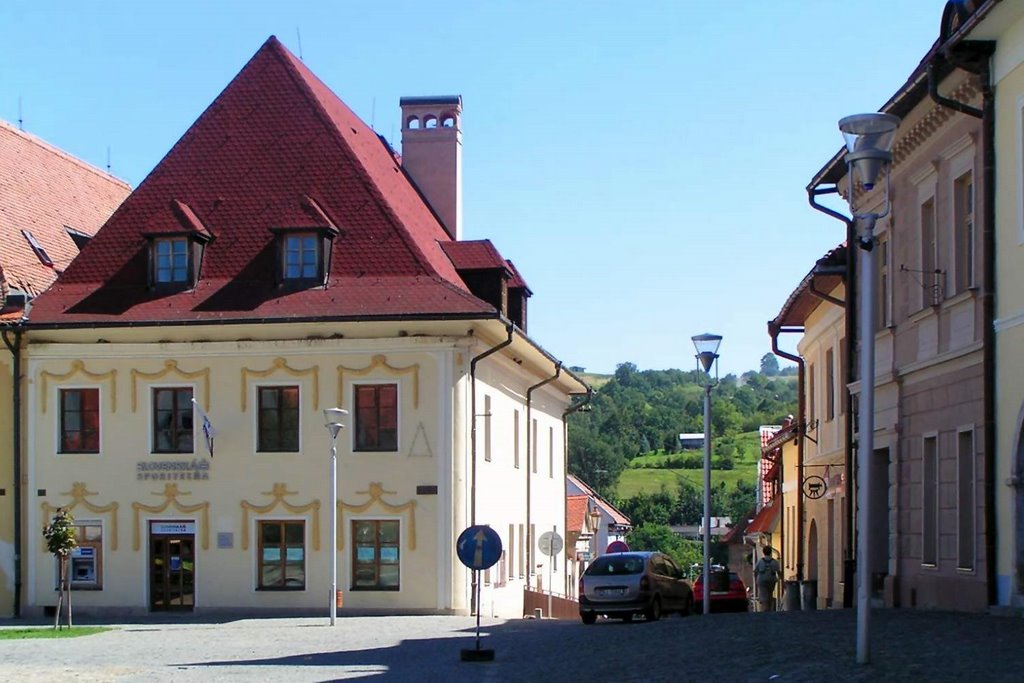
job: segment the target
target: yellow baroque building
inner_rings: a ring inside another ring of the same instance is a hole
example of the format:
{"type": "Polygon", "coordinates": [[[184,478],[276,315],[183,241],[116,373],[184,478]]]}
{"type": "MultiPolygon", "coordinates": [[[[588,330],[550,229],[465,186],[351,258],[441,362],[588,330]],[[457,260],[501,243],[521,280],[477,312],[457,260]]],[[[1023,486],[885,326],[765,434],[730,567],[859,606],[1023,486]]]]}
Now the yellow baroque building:
{"type": "Polygon", "coordinates": [[[526,334],[528,285],[488,240],[461,240],[461,97],[402,98],[403,153],[401,158],[272,36],[98,233],[90,247],[33,306],[24,343],[25,613],[44,612],[55,604],[56,568],[39,531],[60,507],[72,511],[80,541],[70,563],[76,609],[106,614],[157,611],[325,612],[333,602],[345,613],[482,613],[520,617],[526,586],[566,592],[565,557],[542,555],[536,541],[546,530],[565,536],[565,418],[586,399],[587,386],[526,334]],[[490,525],[502,542],[478,549],[496,563],[475,575],[459,560],[458,535],[472,525],[490,525]],[[322,411],[336,406],[348,412],[337,440],[337,499],[331,499],[331,437],[322,411]],[[339,595],[331,595],[333,555],[339,595]]]}

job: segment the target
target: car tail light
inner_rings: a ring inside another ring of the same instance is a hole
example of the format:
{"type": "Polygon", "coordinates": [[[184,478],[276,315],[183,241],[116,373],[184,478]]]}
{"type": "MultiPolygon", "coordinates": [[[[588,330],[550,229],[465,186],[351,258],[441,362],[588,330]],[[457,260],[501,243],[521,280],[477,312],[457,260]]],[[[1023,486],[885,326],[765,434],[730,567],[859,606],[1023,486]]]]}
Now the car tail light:
{"type": "Polygon", "coordinates": [[[650,588],[650,581],[649,576],[645,575],[641,577],[639,584],[639,589],[642,591],[648,591],[650,588]]]}

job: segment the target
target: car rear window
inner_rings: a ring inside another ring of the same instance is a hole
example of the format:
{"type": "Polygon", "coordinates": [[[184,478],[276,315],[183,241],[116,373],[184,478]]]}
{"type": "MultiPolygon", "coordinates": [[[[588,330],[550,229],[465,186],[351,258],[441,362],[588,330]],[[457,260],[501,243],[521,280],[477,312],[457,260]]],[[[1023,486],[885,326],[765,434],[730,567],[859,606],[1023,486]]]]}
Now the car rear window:
{"type": "Polygon", "coordinates": [[[588,575],[625,575],[638,574],[644,572],[644,558],[635,556],[603,556],[596,559],[584,573],[588,575]]]}

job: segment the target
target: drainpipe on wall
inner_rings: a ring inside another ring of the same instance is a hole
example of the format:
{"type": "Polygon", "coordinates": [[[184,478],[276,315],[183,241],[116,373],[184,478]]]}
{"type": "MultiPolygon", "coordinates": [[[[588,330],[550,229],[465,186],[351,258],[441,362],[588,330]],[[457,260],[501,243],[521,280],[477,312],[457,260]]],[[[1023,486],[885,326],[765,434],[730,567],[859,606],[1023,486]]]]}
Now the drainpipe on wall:
{"type": "Polygon", "coordinates": [[[21,451],[21,381],[22,377],[21,364],[21,342],[23,330],[19,329],[10,330],[4,329],[0,333],[5,344],[13,357],[12,395],[13,401],[12,419],[13,491],[13,516],[14,536],[13,540],[14,574],[13,615],[16,618],[20,617],[22,580],[22,522],[21,451]],[[13,333],[13,343],[10,337],[13,333]]]}
{"type": "Polygon", "coordinates": [[[995,506],[996,456],[996,409],[995,405],[996,357],[994,321],[995,315],[996,260],[995,255],[996,240],[995,227],[996,216],[995,199],[995,119],[994,96],[991,84],[991,58],[996,44],[988,41],[964,41],[958,45],[969,52],[968,58],[964,59],[954,51],[957,46],[947,48],[928,65],[928,89],[930,98],[938,104],[982,121],[984,208],[982,234],[984,257],[983,289],[981,294],[983,317],[982,329],[983,381],[984,404],[983,408],[984,478],[984,505],[986,585],[988,605],[994,605],[998,603],[996,553],[997,520],[995,506]],[[980,78],[983,105],[981,109],[941,96],[938,91],[938,80],[935,75],[935,64],[941,59],[980,78]]]}
{"type": "MultiPolygon", "coordinates": [[[[532,445],[536,436],[533,432],[533,425],[531,417],[532,405],[532,395],[535,390],[553,381],[560,377],[562,363],[558,360],[555,365],[555,374],[529,387],[526,393],[526,421],[527,425],[526,464],[526,527],[530,542],[527,545],[526,560],[529,568],[528,575],[535,574],[534,553],[534,546],[537,542],[530,532],[531,528],[531,474],[535,465],[533,461],[537,454],[533,450],[532,445]]],[[[553,588],[549,586],[549,591],[553,592],[553,588]]],[[[563,534],[566,529],[563,525],[563,534]]]]}
{"type": "MultiPolygon", "coordinates": [[[[802,357],[782,351],[778,346],[778,335],[782,332],[804,333],[804,328],[788,328],[777,325],[772,322],[769,326],[769,331],[772,341],[772,351],[776,355],[796,363],[798,368],[798,404],[797,427],[797,459],[796,506],[797,527],[796,532],[796,580],[800,582],[804,581],[804,516],[802,488],[804,461],[804,437],[807,426],[805,418],[805,363],[802,357]]],[[[780,462],[780,472],[784,469],[780,462]]]]}
{"type": "Polygon", "coordinates": [[[846,287],[844,320],[846,328],[846,361],[844,369],[844,389],[846,393],[844,473],[845,497],[845,533],[843,579],[843,608],[853,608],[856,591],[855,575],[856,561],[856,545],[854,535],[855,499],[853,495],[854,469],[854,421],[853,398],[848,386],[856,379],[856,358],[858,330],[857,323],[857,286],[856,278],[859,250],[853,247],[856,235],[854,222],[842,214],[819,203],[816,197],[827,194],[839,194],[838,186],[826,187],[815,186],[807,189],[810,207],[844,223],[846,230],[847,260],[845,278],[846,287]]]}
{"type": "MultiPolygon", "coordinates": [[[[476,526],[476,482],[477,460],[476,371],[477,363],[511,344],[515,327],[511,322],[506,325],[507,339],[472,358],[470,364],[470,384],[471,404],[470,408],[471,428],[471,435],[470,456],[471,460],[470,499],[470,526],[476,526]]],[[[477,611],[476,599],[477,593],[477,572],[473,571],[472,576],[471,589],[471,613],[476,615],[477,611]]]]}
{"type": "MultiPolygon", "coordinates": [[[[570,414],[582,411],[585,412],[590,410],[590,406],[593,396],[593,390],[588,385],[587,392],[582,400],[566,409],[562,415],[563,439],[563,500],[568,494],[568,460],[569,452],[568,441],[567,418],[570,414]]],[[[567,509],[564,513],[563,528],[568,530],[567,509]]],[[[566,542],[566,566],[568,566],[568,552],[569,554],[568,542],[566,542]]],[[[569,594],[569,586],[567,586],[566,594],[569,594]]],[[[566,530],[566,539],[568,539],[568,534],[566,530]]]]}

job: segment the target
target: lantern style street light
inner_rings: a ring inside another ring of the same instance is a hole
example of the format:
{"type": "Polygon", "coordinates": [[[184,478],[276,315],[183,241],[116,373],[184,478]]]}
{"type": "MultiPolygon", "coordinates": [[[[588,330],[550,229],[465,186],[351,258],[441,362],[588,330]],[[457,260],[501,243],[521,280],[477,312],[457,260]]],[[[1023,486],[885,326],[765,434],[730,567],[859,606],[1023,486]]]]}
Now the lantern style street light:
{"type": "Polygon", "coordinates": [[[857,474],[857,566],[857,663],[869,662],[869,633],[872,565],[869,538],[870,523],[869,516],[870,486],[872,478],[874,416],[875,330],[874,231],[877,220],[886,216],[890,207],[892,149],[900,119],[894,115],[882,113],[869,113],[845,117],[838,122],[847,146],[847,197],[853,219],[853,227],[861,250],[860,255],[858,304],[859,308],[858,324],[860,341],[857,474]],[[884,177],[884,194],[879,212],[859,212],[856,203],[859,192],[866,194],[874,189],[880,175],[884,177]]]}
{"type": "Polygon", "coordinates": [[[330,589],[330,626],[336,625],[337,604],[337,460],[336,441],[338,434],[344,427],[343,418],[348,415],[348,411],[340,408],[328,408],[323,411],[325,425],[331,435],[331,451],[329,480],[330,484],[329,504],[331,509],[330,539],[329,543],[331,584],[330,589]]]}
{"type": "Polygon", "coordinates": [[[710,614],[710,524],[711,490],[711,390],[718,382],[717,366],[718,350],[722,339],[720,335],[706,333],[691,337],[697,352],[696,358],[699,364],[699,376],[705,389],[704,412],[704,451],[703,474],[704,484],[703,529],[703,590],[702,605],[704,614],[710,614]],[[715,367],[715,377],[711,376],[711,368],[715,367]]]}

